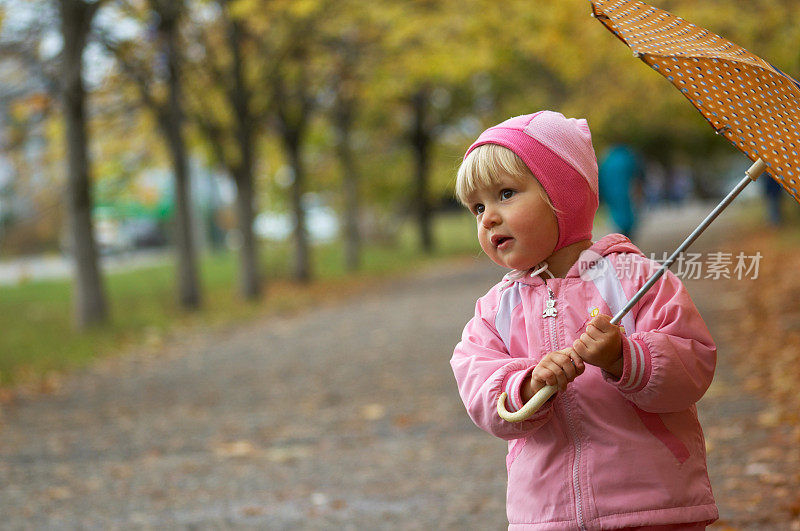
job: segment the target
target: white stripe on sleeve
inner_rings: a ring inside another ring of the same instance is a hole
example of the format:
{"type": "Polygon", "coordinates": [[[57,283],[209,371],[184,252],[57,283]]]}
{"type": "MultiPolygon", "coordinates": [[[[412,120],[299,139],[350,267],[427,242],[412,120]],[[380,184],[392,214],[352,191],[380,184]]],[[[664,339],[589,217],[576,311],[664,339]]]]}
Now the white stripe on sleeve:
{"type": "Polygon", "coordinates": [[[514,411],[518,411],[523,406],[517,400],[517,394],[515,391],[519,386],[518,382],[522,377],[525,371],[518,371],[508,379],[506,385],[505,390],[508,395],[509,399],[510,405],[514,411]]]}
{"type": "Polygon", "coordinates": [[[516,282],[503,292],[499,303],[497,313],[495,319],[495,327],[509,354],[510,333],[511,327],[511,318],[514,308],[521,303],[521,297],[518,284],[516,282]]]}
{"type": "Polygon", "coordinates": [[[643,378],[645,371],[645,358],[643,348],[636,342],[629,340],[635,345],[640,362],[640,366],[637,377],[632,386],[633,389],[639,386],[643,378]]]}
{"type": "Polygon", "coordinates": [[[628,381],[621,387],[625,388],[629,388],[635,379],[637,374],[638,368],[638,357],[635,345],[631,340],[626,337],[625,340],[628,341],[629,346],[630,358],[630,367],[631,365],[628,381]]]}

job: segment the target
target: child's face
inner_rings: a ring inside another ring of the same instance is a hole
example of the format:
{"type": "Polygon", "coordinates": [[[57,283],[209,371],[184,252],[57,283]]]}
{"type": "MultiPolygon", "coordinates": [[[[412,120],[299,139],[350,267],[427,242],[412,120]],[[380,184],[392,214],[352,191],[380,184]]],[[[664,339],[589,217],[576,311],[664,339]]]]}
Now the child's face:
{"type": "Polygon", "coordinates": [[[478,189],[467,197],[467,205],[476,217],[478,238],[483,251],[496,263],[504,267],[521,270],[528,270],[548,258],[552,253],[558,240],[558,228],[556,214],[546,200],[540,184],[533,178],[516,179],[506,175],[488,187],[478,189]]]}

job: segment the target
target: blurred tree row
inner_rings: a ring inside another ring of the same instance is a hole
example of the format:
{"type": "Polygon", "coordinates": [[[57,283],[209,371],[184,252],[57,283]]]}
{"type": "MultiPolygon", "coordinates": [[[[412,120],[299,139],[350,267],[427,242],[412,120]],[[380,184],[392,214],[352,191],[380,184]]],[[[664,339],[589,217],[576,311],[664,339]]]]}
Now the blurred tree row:
{"type": "MultiPolygon", "coordinates": [[[[48,162],[35,188],[47,189],[67,214],[75,272],[76,322],[81,326],[104,321],[107,311],[92,228],[93,182],[123,175],[123,184],[147,167],[170,167],[174,184],[177,296],[183,308],[198,308],[202,302],[191,217],[190,158],[198,158],[228,175],[236,190],[235,210],[241,239],[239,287],[243,298],[256,299],[263,290],[254,225],[256,214],[266,205],[284,204],[294,215],[294,277],[305,282],[314,276],[303,200],[309,191],[331,193],[341,211],[347,268],[358,269],[364,228],[413,216],[424,253],[436,249],[430,222],[435,206],[446,197],[463,150],[484,127],[511,116],[546,107],[589,119],[598,152],[610,142],[625,141],[668,165],[673,157],[687,157],[702,165],[734,150],[712,135],[702,119],[667,82],[631,58],[630,51],[588,16],[591,8],[585,0],[491,2],[487,0],[79,0],[0,1],[0,59],[19,79],[0,89],[0,148],[12,164],[15,184],[31,174],[32,157],[19,155],[31,130],[38,127],[48,144],[39,160],[48,162]]],[[[745,17],[734,0],[664,0],[655,4],[731,39],[793,74],[800,68],[800,15],[789,0],[753,0],[745,17]]]]}

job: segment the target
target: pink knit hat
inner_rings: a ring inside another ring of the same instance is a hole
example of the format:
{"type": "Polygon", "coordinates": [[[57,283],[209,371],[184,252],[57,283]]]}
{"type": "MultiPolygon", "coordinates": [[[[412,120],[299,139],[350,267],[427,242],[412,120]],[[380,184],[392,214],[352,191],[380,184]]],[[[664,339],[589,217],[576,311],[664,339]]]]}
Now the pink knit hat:
{"type": "Polygon", "coordinates": [[[536,113],[514,117],[484,131],[468,150],[465,157],[478,146],[491,143],[506,147],[520,157],[543,187],[556,210],[559,232],[558,242],[553,252],[575,242],[591,238],[594,215],[598,207],[598,168],[589,128],[585,119],[567,119],[560,113],[549,111],[541,111],[536,113]]]}

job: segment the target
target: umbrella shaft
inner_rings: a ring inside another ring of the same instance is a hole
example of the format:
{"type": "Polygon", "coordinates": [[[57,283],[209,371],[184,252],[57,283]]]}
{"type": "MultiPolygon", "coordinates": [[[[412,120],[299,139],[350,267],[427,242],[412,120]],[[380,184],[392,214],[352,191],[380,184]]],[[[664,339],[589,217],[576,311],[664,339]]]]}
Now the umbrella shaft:
{"type": "Polygon", "coordinates": [[[611,320],[611,324],[618,324],[622,319],[642,297],[658,280],[675,261],[679,255],[687,249],[752,180],[756,179],[764,169],[760,158],[747,172],[747,174],[737,185],[715,208],[672,254],[664,263],[661,267],[646,283],[611,320]]]}

